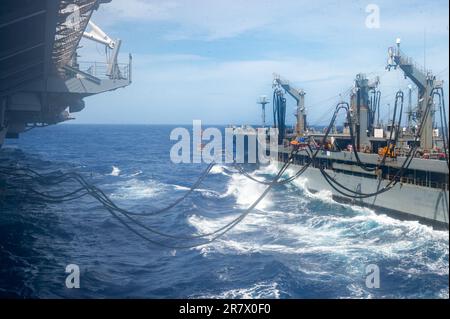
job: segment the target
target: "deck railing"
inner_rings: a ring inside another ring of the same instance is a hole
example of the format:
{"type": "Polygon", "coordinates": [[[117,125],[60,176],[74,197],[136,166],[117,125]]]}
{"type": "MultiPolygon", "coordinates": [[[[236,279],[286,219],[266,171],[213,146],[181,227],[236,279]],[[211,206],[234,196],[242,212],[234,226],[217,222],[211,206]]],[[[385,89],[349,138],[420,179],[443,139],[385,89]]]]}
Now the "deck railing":
{"type": "MultiPolygon", "coordinates": [[[[83,72],[87,73],[97,78],[102,79],[109,79],[114,78],[108,71],[108,64],[103,62],[78,62],[78,69],[83,72]]],[[[117,63],[118,72],[114,72],[118,75],[118,79],[125,80],[129,80],[130,74],[130,68],[129,64],[125,63],[117,63]]]]}

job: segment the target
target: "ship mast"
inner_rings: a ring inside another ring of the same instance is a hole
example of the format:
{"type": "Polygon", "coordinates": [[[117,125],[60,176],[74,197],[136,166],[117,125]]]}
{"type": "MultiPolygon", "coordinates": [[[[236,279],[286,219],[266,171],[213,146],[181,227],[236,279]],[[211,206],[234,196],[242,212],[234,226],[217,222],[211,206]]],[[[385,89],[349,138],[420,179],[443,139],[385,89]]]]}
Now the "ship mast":
{"type": "Polygon", "coordinates": [[[266,105],[270,103],[267,98],[267,96],[263,95],[258,98],[257,103],[261,105],[262,113],[262,128],[265,128],[266,126],[266,105]]]}

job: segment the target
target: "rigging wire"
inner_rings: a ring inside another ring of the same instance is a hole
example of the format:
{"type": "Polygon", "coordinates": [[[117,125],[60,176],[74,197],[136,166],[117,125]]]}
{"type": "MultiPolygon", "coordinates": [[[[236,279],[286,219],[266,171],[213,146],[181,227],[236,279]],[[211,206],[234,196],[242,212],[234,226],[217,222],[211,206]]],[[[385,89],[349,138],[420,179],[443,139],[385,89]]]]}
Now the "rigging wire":
{"type": "MultiPolygon", "coordinates": [[[[388,184],[381,189],[375,192],[371,193],[363,193],[349,189],[340,183],[332,177],[321,167],[320,170],[325,179],[330,186],[342,195],[351,198],[357,199],[361,199],[376,196],[387,191],[391,189],[400,181],[401,177],[403,177],[404,171],[408,169],[413,159],[414,159],[419,146],[416,143],[410,150],[400,168],[388,184]],[[336,187],[336,185],[347,191],[351,193],[351,194],[346,193],[336,187]]],[[[420,127],[418,131],[415,135],[415,142],[419,139],[422,133],[423,128],[427,118],[429,115],[432,103],[428,103],[424,113],[420,127]]],[[[430,94],[431,97],[434,90],[430,94]]]]}
{"type": "Polygon", "coordinates": [[[445,103],[444,92],[442,87],[440,87],[433,93],[432,97],[434,103],[434,97],[437,95],[439,98],[439,103],[440,121],[441,127],[443,131],[443,146],[447,165],[450,169],[449,161],[448,146],[448,128],[446,118],[446,112],[445,103]]]}
{"type": "MultiPolygon", "coordinates": [[[[340,110],[345,108],[344,103],[338,103],[335,108],[332,118],[328,126],[322,139],[321,147],[317,147],[315,152],[311,151],[311,155],[307,164],[305,165],[292,176],[283,180],[277,182],[277,184],[282,185],[287,184],[291,182],[301,176],[307,169],[318,155],[319,151],[323,150],[322,148],[326,141],[336,120],[340,110]]],[[[268,185],[270,183],[268,182],[257,179],[246,172],[240,165],[235,162],[234,165],[238,170],[242,174],[248,178],[256,182],[264,185],[268,185]]],[[[297,154],[299,151],[297,149],[297,154]]]]}
{"type": "MultiPolygon", "coordinates": [[[[398,140],[401,124],[403,109],[404,96],[402,91],[398,91],[396,95],[394,109],[393,119],[392,120],[389,141],[386,146],[389,148],[391,144],[395,147],[398,140]],[[397,125],[395,124],[396,120],[398,104],[400,100],[400,110],[399,119],[397,125]],[[397,127],[394,141],[392,141],[392,137],[395,127],[397,127]]],[[[369,167],[364,164],[360,159],[357,148],[356,148],[352,122],[352,117],[350,112],[348,108],[348,103],[344,103],[347,105],[347,119],[349,124],[349,128],[352,146],[352,150],[355,156],[356,161],[358,166],[364,170],[369,172],[378,170],[382,166],[384,165],[387,157],[388,152],[386,151],[383,156],[381,162],[374,167],[369,167]]]]}

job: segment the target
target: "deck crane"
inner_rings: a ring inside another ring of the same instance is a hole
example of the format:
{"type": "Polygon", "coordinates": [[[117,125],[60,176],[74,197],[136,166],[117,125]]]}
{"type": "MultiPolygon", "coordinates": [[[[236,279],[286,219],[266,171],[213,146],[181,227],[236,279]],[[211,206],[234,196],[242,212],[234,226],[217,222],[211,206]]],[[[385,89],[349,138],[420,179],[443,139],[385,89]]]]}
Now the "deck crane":
{"type": "Polygon", "coordinates": [[[118,65],[118,56],[121,44],[121,39],[114,40],[109,37],[102,29],[93,22],[89,20],[89,25],[91,29],[91,32],[84,31],[83,36],[85,38],[104,45],[106,49],[111,49],[111,55],[107,62],[107,75],[112,79],[119,79],[121,76],[118,65]]]}
{"type": "Polygon", "coordinates": [[[296,113],[297,122],[296,127],[296,132],[297,136],[301,136],[305,134],[306,130],[306,116],[305,101],[305,97],[304,99],[306,93],[301,89],[300,90],[292,87],[288,81],[284,79],[279,75],[274,73],[274,85],[277,85],[283,88],[291,97],[295,99],[297,104],[296,113]]]}
{"type": "MultiPolygon", "coordinates": [[[[388,51],[388,63],[386,68],[387,70],[400,68],[404,72],[405,78],[409,78],[418,88],[418,105],[414,113],[416,121],[416,123],[421,123],[427,106],[432,102],[431,94],[435,88],[442,86],[441,81],[437,81],[435,76],[428,70],[419,66],[410,58],[403,53],[400,48],[401,40],[398,38],[396,42],[396,47],[390,47],[388,51]]],[[[433,116],[434,110],[426,117],[420,140],[420,147],[425,150],[429,150],[433,148],[433,116]]]]}

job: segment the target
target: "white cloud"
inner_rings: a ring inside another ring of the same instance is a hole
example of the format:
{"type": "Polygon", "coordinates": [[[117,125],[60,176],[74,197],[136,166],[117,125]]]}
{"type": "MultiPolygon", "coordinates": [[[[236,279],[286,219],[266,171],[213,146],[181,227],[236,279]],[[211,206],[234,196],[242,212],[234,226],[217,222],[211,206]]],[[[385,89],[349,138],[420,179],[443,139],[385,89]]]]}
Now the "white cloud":
{"type": "Polygon", "coordinates": [[[277,60],[223,61],[195,58],[195,63],[183,61],[173,62],[173,56],[137,55],[134,58],[134,81],[130,87],[120,91],[120,99],[111,99],[109,94],[97,96],[87,100],[89,107],[77,116],[82,121],[90,118],[94,123],[100,118],[104,121],[118,121],[117,113],[121,113],[120,121],[130,122],[155,121],[165,123],[187,123],[193,119],[202,119],[210,123],[239,122],[250,122],[258,120],[256,98],[261,94],[270,94],[272,73],[276,72],[291,80],[292,84],[304,88],[307,92],[308,104],[321,99],[328,94],[335,95],[338,91],[350,87],[357,67],[351,68],[346,67],[346,63],[330,63],[290,57],[281,58],[277,60]]]}
{"type": "Polygon", "coordinates": [[[160,1],[138,0],[113,0],[110,4],[102,5],[100,15],[106,19],[109,17],[111,22],[121,21],[125,20],[136,21],[136,20],[141,21],[145,20],[148,21],[156,21],[167,20],[172,17],[172,13],[178,6],[177,2],[168,0],[160,1]]]}
{"type": "MultiPolygon", "coordinates": [[[[396,90],[406,87],[407,83],[399,71],[386,73],[384,69],[387,47],[393,44],[397,35],[403,38],[403,50],[419,61],[423,61],[423,24],[428,26],[427,65],[437,73],[448,67],[448,17],[444,11],[434,9],[436,2],[409,4],[412,0],[395,2],[381,1],[381,30],[369,30],[364,26],[366,1],[329,1],[327,6],[321,1],[278,1],[261,0],[229,1],[181,0],[173,1],[115,0],[110,4],[103,6],[95,17],[123,27],[120,22],[127,21],[140,26],[146,31],[147,23],[152,23],[152,31],[159,30],[167,53],[154,53],[151,46],[144,46],[140,40],[133,39],[130,44],[132,52],[142,52],[134,55],[133,66],[134,82],[126,89],[93,97],[86,100],[88,108],[76,116],[83,122],[164,123],[187,123],[194,119],[203,119],[210,123],[253,123],[260,118],[255,99],[261,94],[269,95],[271,91],[272,72],[279,73],[307,92],[306,101],[312,119],[327,118],[327,111],[339,98],[319,103],[348,89],[359,72],[382,75],[382,90],[384,102],[388,103],[396,90]],[[235,53],[219,57],[208,52],[198,53],[194,44],[184,45],[172,40],[179,39],[208,40],[207,45],[214,46],[215,40],[239,36],[251,32],[257,32],[251,35],[277,44],[279,51],[265,50],[264,43],[258,48],[253,48],[245,40],[238,43],[247,53],[250,47],[255,53],[242,58],[238,47],[235,53]],[[307,46],[312,42],[318,44],[313,52],[307,46]],[[174,28],[166,28],[168,22],[174,28]]],[[[91,45],[84,57],[94,55],[97,49],[91,45]]],[[[290,100],[288,118],[292,120],[293,105],[290,100]]],[[[448,70],[443,76],[448,88],[448,70]]],[[[136,38],[143,34],[136,31],[136,38]]],[[[152,41],[146,38],[141,41],[152,41]]]]}
{"type": "MultiPolygon", "coordinates": [[[[322,37],[327,40],[337,35],[353,35],[367,32],[365,25],[367,1],[358,0],[349,2],[335,1],[284,0],[280,1],[269,0],[115,0],[105,6],[94,16],[105,24],[113,24],[117,22],[126,21],[135,23],[164,22],[172,24],[174,29],[164,31],[162,36],[168,40],[193,39],[213,40],[238,36],[250,31],[272,32],[282,34],[289,34],[305,38],[322,37]]],[[[394,1],[381,0],[375,2],[380,8],[381,27],[380,32],[387,33],[395,32],[401,34],[416,34],[426,28],[430,34],[448,34],[448,16],[445,10],[438,10],[444,3],[437,1],[425,1],[406,0],[394,1]]]]}
{"type": "MultiPolygon", "coordinates": [[[[368,73],[369,78],[380,74],[384,106],[392,102],[392,96],[399,89],[406,89],[408,82],[400,71],[387,72],[383,68],[383,60],[378,63],[367,63],[376,59],[372,56],[365,55],[364,59],[355,59],[351,56],[329,61],[286,56],[270,59],[224,61],[187,54],[173,55],[158,55],[136,54],[134,58],[134,76],[132,85],[126,89],[93,97],[86,100],[88,108],[76,115],[81,122],[144,123],[188,123],[194,119],[201,119],[206,122],[215,124],[240,123],[256,123],[259,119],[259,109],[256,104],[256,98],[263,93],[270,96],[273,72],[279,73],[294,85],[307,91],[306,102],[310,119],[313,123],[320,119],[322,124],[328,120],[330,108],[340,99],[348,100],[348,92],[340,97],[336,95],[347,90],[352,86],[355,75],[360,72],[368,73]]],[[[293,121],[294,102],[288,97],[289,106],[288,113],[288,122],[293,121]]]]}

